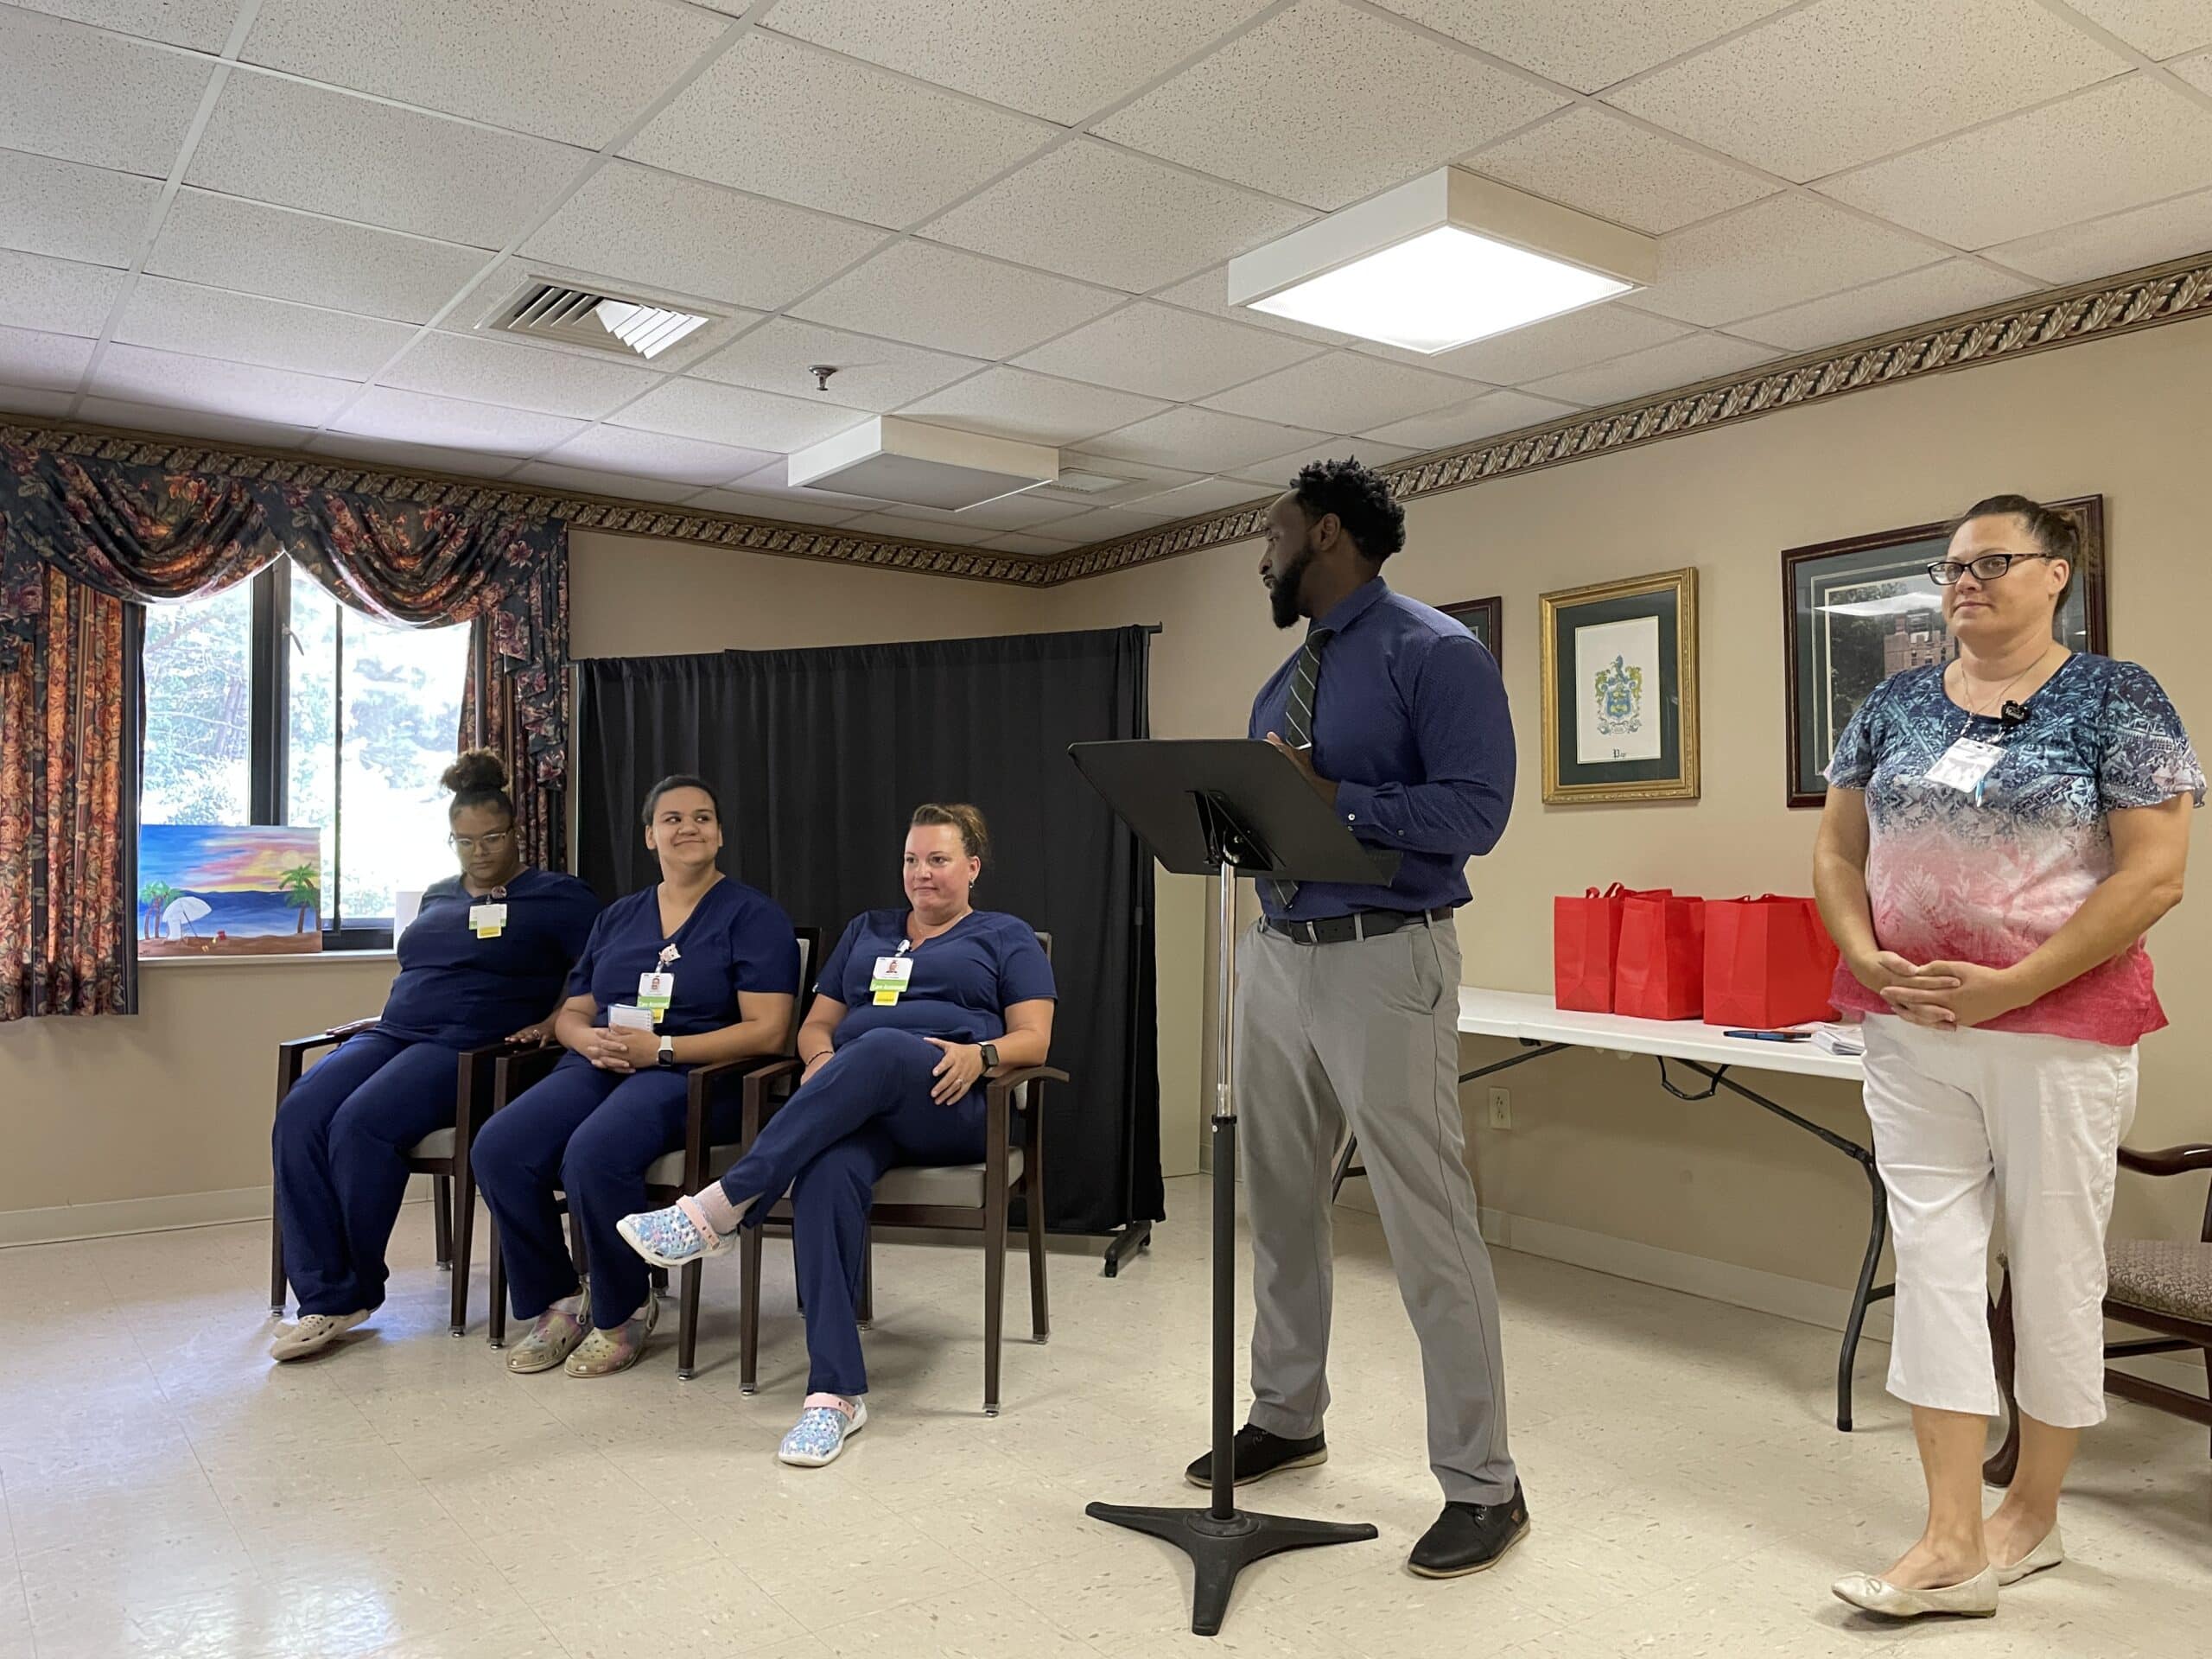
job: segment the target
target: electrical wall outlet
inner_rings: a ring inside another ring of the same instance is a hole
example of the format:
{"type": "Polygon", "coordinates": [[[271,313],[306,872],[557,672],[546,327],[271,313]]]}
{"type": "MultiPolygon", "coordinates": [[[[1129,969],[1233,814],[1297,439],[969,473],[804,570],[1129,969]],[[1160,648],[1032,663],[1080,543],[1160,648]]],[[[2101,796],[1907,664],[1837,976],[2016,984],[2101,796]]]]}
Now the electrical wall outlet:
{"type": "Polygon", "coordinates": [[[1508,1088],[1492,1085],[1488,1091],[1489,1114],[1489,1128],[1503,1130],[1511,1128],[1510,1096],[1508,1088]]]}

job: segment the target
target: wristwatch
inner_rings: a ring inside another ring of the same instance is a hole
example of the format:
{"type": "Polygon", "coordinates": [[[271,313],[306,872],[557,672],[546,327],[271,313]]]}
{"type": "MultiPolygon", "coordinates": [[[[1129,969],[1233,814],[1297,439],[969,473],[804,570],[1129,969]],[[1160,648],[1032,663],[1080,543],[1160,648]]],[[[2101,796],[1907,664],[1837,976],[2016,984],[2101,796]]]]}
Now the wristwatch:
{"type": "Polygon", "coordinates": [[[658,1065],[663,1067],[671,1067],[675,1065],[674,1038],[671,1034],[663,1033],[659,1036],[658,1049],[658,1065]]]}
{"type": "Polygon", "coordinates": [[[979,1045],[985,1074],[995,1071],[1000,1064],[998,1050],[994,1043],[985,1042],[979,1045]]]}

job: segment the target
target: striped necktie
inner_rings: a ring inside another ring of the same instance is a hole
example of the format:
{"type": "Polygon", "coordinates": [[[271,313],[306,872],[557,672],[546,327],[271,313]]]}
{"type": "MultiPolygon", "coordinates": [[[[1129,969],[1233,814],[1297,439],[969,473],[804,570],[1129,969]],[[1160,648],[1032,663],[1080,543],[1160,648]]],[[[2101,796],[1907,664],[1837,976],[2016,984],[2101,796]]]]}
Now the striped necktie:
{"type": "MultiPolygon", "coordinates": [[[[1281,735],[1292,748],[1304,748],[1311,743],[1319,674],[1323,652],[1333,635],[1333,629],[1318,627],[1311,628],[1294,666],[1281,735]]],[[[1264,884],[1268,896],[1280,909],[1288,910],[1300,889],[1297,881],[1269,880],[1264,884]]]]}

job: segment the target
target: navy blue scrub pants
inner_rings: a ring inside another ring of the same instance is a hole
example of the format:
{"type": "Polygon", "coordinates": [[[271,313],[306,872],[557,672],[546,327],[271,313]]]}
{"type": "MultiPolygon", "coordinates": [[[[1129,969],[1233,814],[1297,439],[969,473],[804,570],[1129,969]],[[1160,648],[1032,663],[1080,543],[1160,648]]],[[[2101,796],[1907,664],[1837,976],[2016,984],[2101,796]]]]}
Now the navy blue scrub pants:
{"type": "Polygon", "coordinates": [[[810,1364],[808,1391],[855,1398],[868,1391],[856,1314],[868,1217],[877,1179],[891,1167],[969,1164],[984,1158],[986,1093],[980,1086],[956,1103],[941,1105],[930,1097],[944,1052],[913,1033],[878,1028],[838,1048],[819,1073],[769,1121],[751,1151],[723,1177],[722,1187],[734,1202],[758,1199],[747,1219],[756,1224],[787,1190],[791,1195],[797,1278],[803,1303],[810,1364]]]}
{"type": "Polygon", "coordinates": [[[459,1050],[433,1042],[409,1042],[372,1029],[353,1036],[302,1076],[277,1110],[272,1135],[276,1206],[283,1243],[285,1267],[302,1314],[338,1315],[378,1307],[385,1300],[388,1270],[385,1255],[405,1194],[407,1148],[455,1120],[459,1050]]]}
{"type": "MultiPolygon", "coordinates": [[[[472,1161],[477,1182],[496,1223],[515,1317],[527,1321],[580,1287],[575,1266],[563,1239],[554,1193],[563,1191],[584,1237],[591,1285],[591,1317],[595,1327],[612,1331],[628,1320],[646,1300],[651,1271],[615,1230],[620,1217],[650,1207],[643,1174],[654,1160],[684,1144],[688,1089],[686,1071],[664,1068],[626,1074],[599,1070],[578,1054],[565,1055],[549,1077],[496,1112],[474,1141],[472,1161]]],[[[709,1133],[726,1142],[737,1134],[742,1107],[733,1098],[717,1109],[709,1133]]]]}

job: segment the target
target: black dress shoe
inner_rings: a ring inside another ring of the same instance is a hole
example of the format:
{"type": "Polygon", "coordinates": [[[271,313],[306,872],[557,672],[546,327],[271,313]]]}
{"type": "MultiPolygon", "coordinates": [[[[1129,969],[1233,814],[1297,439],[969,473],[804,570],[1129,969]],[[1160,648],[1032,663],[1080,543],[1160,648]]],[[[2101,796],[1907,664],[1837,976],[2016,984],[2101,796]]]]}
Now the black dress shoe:
{"type": "MultiPolygon", "coordinates": [[[[1233,1483],[1240,1486],[1283,1470],[1319,1465],[1326,1462],[1328,1455],[1324,1436],[1318,1434],[1306,1439],[1282,1438],[1248,1423],[1234,1437],[1232,1456],[1233,1483]]],[[[1189,1464],[1185,1475],[1192,1484],[1210,1489],[1212,1483],[1212,1455],[1211,1452],[1189,1464]]]]}
{"type": "Polygon", "coordinates": [[[1408,1562],[1411,1571],[1420,1576],[1445,1579],[1483,1571],[1494,1565],[1528,1530],[1530,1517],[1520,1484],[1517,1481],[1510,1501],[1494,1504],[1447,1502],[1436,1521],[1414,1548],[1408,1562]]]}

